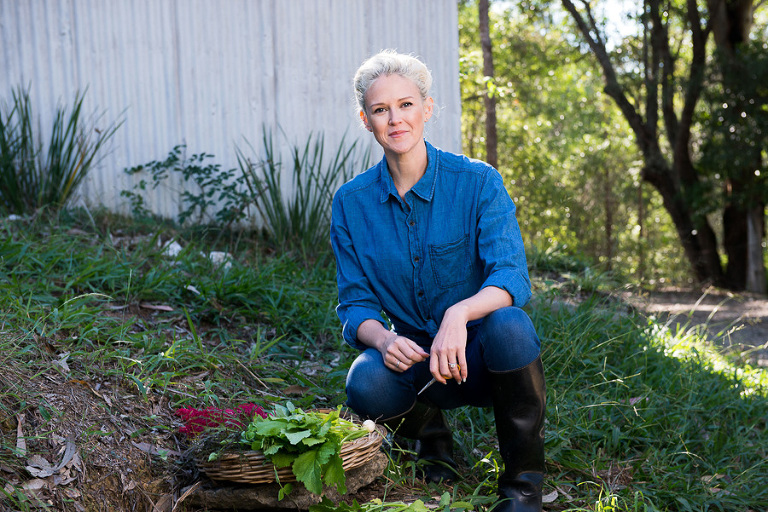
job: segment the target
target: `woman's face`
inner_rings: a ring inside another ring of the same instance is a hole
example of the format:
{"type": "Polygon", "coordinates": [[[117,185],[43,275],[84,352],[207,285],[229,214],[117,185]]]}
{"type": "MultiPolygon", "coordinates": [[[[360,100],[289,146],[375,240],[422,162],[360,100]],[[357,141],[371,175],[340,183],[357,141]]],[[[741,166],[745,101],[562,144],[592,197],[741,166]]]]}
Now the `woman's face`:
{"type": "Polygon", "coordinates": [[[433,109],[433,99],[429,97],[423,101],[417,85],[407,78],[396,75],[382,75],[374,81],[365,93],[365,110],[360,115],[367,129],[371,132],[387,154],[406,155],[419,145],[423,139],[424,124],[431,117],[433,109]]]}

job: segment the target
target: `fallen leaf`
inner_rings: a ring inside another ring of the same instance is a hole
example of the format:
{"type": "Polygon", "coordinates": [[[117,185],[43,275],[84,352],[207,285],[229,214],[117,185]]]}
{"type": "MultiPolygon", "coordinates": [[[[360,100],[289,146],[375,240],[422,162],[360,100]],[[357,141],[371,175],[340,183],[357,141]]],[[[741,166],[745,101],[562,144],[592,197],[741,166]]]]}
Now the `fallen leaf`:
{"type": "Polygon", "coordinates": [[[52,364],[59,367],[66,374],[70,372],[70,369],[67,363],[67,359],[69,358],[70,354],[69,352],[65,352],[60,355],[58,360],[52,362],[52,364]]]}
{"type": "Polygon", "coordinates": [[[54,466],[46,459],[38,455],[33,455],[28,459],[26,469],[32,476],[39,478],[46,478],[57,473],[73,460],[77,449],[76,444],[70,440],[67,440],[62,459],[58,465],[54,466]]]}
{"type": "MultiPolygon", "coordinates": [[[[145,442],[138,442],[131,441],[132,445],[142,451],[151,455],[160,455],[161,450],[155,446],[145,442]]],[[[178,451],[162,449],[162,454],[167,455],[179,456],[182,454],[178,451]]]]}
{"type": "Polygon", "coordinates": [[[297,385],[289,385],[284,391],[285,394],[290,395],[301,395],[305,394],[309,391],[308,387],[297,385]]]}
{"type": "Polygon", "coordinates": [[[46,482],[41,479],[33,479],[24,483],[22,487],[26,490],[37,490],[41,489],[46,486],[46,482]]]}
{"type": "Polygon", "coordinates": [[[559,494],[557,490],[543,496],[542,498],[542,502],[545,503],[551,503],[555,501],[559,496],[559,494]]]}
{"type": "Polygon", "coordinates": [[[173,496],[168,494],[162,496],[154,506],[153,508],[153,512],[171,512],[173,505],[173,496]]]}
{"type": "Polygon", "coordinates": [[[81,493],[76,489],[70,488],[64,490],[64,494],[69,498],[73,499],[81,497],[81,493]]]}
{"type": "Polygon", "coordinates": [[[26,469],[33,477],[42,478],[46,478],[54,474],[57,470],[51,465],[49,461],[39,455],[33,455],[28,459],[26,469]]]}
{"type": "Polygon", "coordinates": [[[148,303],[140,303],[139,305],[141,308],[153,310],[170,312],[174,311],[172,307],[167,305],[155,305],[148,303]]]}
{"type": "Polygon", "coordinates": [[[732,496],[735,494],[731,492],[720,488],[715,487],[711,487],[710,489],[709,487],[709,491],[713,493],[721,493],[728,496],[732,496]]]}
{"type": "Polygon", "coordinates": [[[26,449],[27,451],[26,443],[23,432],[23,426],[25,415],[20,413],[17,417],[17,432],[16,453],[17,457],[22,458],[26,457],[26,449]]]}
{"type": "Polygon", "coordinates": [[[557,490],[558,490],[560,494],[562,494],[566,501],[570,502],[574,501],[574,498],[571,496],[565,491],[560,487],[558,485],[557,490]]]}

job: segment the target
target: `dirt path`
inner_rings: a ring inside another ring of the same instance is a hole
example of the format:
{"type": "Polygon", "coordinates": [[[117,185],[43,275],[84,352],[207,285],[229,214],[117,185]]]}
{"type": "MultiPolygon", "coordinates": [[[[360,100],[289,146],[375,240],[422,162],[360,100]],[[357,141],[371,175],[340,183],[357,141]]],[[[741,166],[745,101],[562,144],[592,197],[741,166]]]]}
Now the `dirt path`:
{"type": "Polygon", "coordinates": [[[620,295],[622,299],[643,312],[666,319],[685,328],[705,329],[709,339],[729,350],[742,353],[746,361],[759,366],[768,367],[768,297],[746,294],[737,294],[711,289],[704,292],[675,289],[667,289],[640,295],[628,293],[620,295]]]}

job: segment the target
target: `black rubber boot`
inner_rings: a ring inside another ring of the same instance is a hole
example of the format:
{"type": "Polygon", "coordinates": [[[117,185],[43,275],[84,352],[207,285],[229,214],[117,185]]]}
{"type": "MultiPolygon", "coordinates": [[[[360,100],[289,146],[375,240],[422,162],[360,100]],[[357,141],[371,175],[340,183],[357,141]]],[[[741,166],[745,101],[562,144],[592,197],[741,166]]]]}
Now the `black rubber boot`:
{"type": "Polygon", "coordinates": [[[505,468],[498,481],[498,491],[500,499],[494,507],[492,512],[539,512],[542,508],[542,487],[545,469],[544,452],[544,422],[546,402],[546,391],[542,363],[540,357],[527,366],[515,371],[500,373],[491,372],[493,405],[501,456],[504,462],[505,468]]]}
{"type": "Polygon", "coordinates": [[[403,437],[416,440],[416,450],[418,460],[423,462],[424,480],[431,483],[448,482],[457,479],[456,464],[453,458],[453,439],[452,434],[445,421],[442,411],[437,407],[418,401],[406,414],[383,421],[390,430],[403,437]]]}

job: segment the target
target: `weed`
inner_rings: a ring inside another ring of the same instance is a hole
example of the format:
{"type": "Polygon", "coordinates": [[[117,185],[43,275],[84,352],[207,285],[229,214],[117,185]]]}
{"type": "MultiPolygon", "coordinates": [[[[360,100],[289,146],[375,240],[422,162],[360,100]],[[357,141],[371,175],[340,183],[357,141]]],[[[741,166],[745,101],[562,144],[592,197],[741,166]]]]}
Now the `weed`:
{"type": "Polygon", "coordinates": [[[79,185],[98,162],[101,151],[122,123],[113,123],[102,129],[85,125],[82,114],[82,107],[85,93],[77,93],[70,109],[60,107],[55,112],[49,143],[44,147],[39,133],[33,128],[34,122],[29,92],[20,87],[12,92],[11,107],[5,106],[0,113],[0,212],[20,214],[32,213],[43,207],[58,209],[69,203],[79,185]]]}
{"type": "Polygon", "coordinates": [[[352,177],[354,173],[368,167],[369,153],[358,154],[356,141],[348,145],[343,137],[330,161],[325,161],[325,137],[310,135],[303,146],[293,145],[291,149],[291,182],[288,188],[283,180],[284,169],[281,158],[275,149],[272,135],[265,132],[262,139],[264,159],[259,159],[256,151],[248,141],[245,142],[255,157],[252,161],[241,149],[237,148],[237,157],[241,172],[251,193],[260,199],[254,202],[268,230],[280,248],[298,247],[306,251],[314,247],[327,245],[327,235],[330,224],[330,214],[333,195],[338,186],[352,177]],[[285,189],[292,191],[286,197],[285,189]]]}

